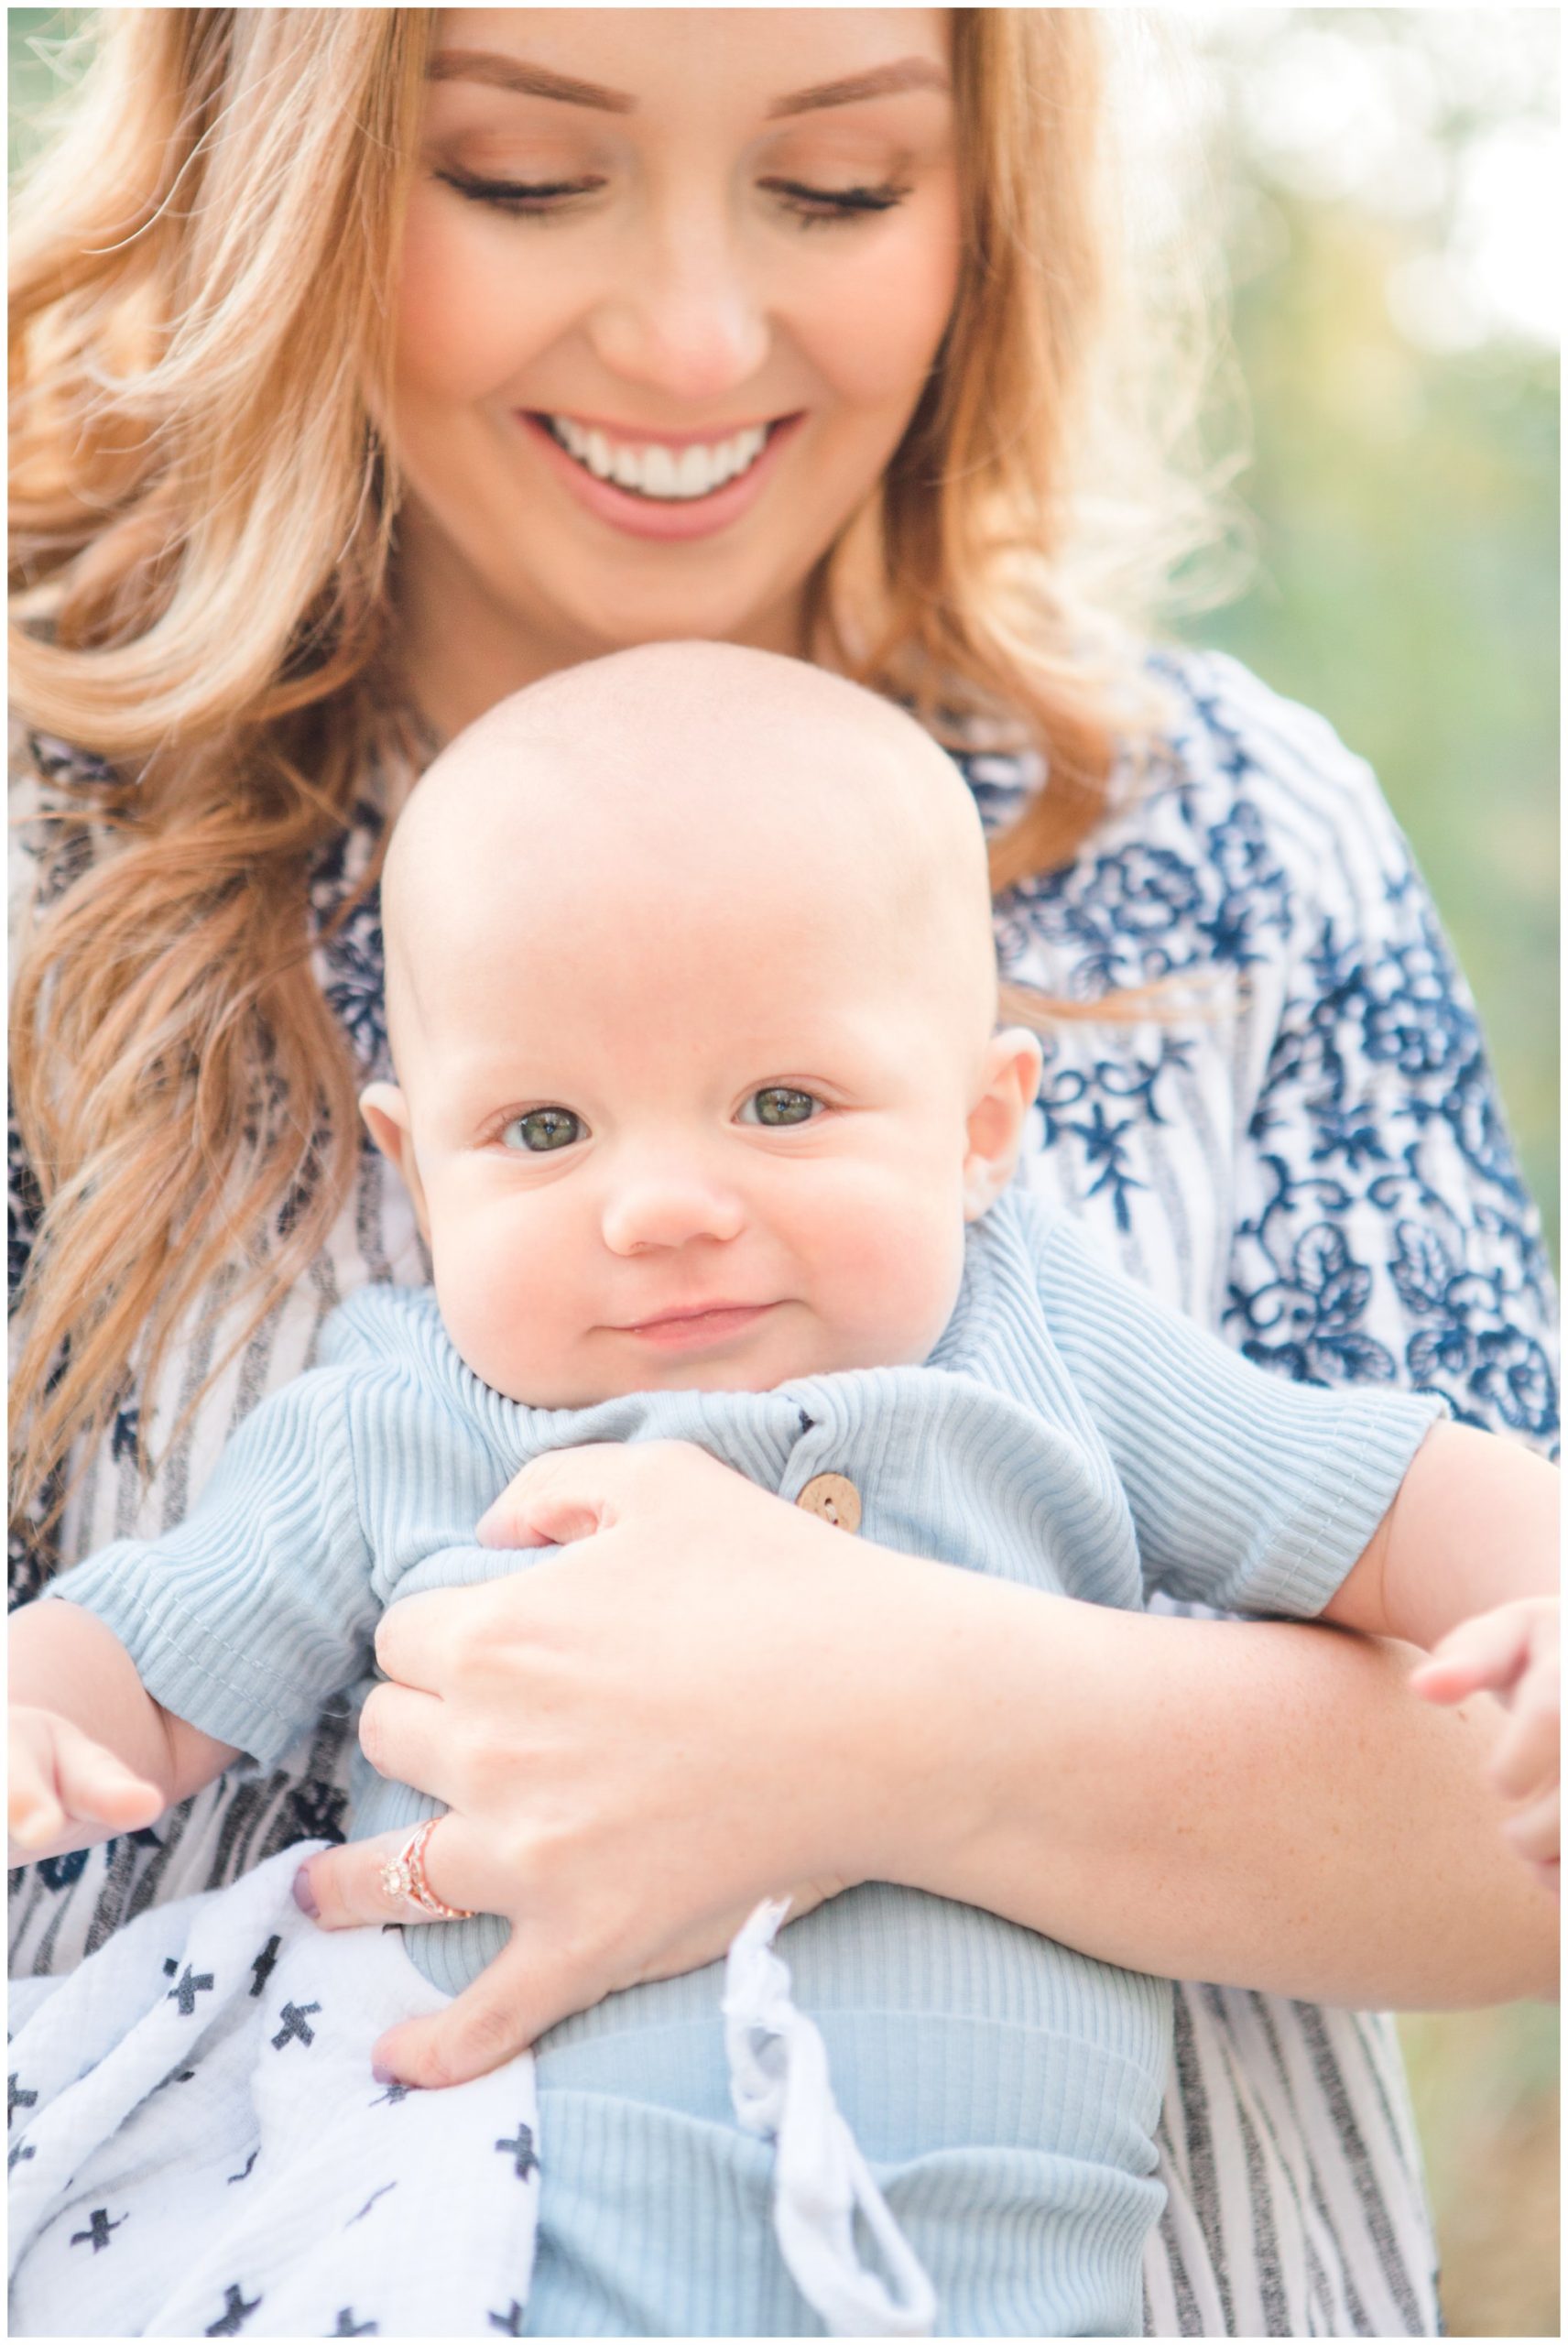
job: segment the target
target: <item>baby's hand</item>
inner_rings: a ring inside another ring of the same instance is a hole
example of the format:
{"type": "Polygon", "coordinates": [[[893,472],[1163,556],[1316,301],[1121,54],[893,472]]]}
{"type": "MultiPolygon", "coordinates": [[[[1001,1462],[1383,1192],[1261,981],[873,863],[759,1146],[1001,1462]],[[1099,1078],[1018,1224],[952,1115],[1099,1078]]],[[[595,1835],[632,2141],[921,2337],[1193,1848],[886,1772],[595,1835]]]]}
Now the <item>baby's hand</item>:
{"type": "Polygon", "coordinates": [[[1495,1693],[1510,1713],[1509,1723],[1493,1756],[1489,1773],[1501,1795],[1520,1804],[1503,1828],[1544,1884],[1556,1891],[1560,1881],[1560,1721],[1559,1601],[1555,1597],[1516,1600],[1460,1623],[1410,1674],[1410,1689],[1431,1701],[1453,1704],[1481,1689],[1495,1693]]]}
{"type": "Polygon", "coordinates": [[[14,1865],[88,1844],[114,1830],[131,1829],[148,1824],[164,1809],[164,1797],[156,1786],[137,1777],[121,1760],[66,1719],[42,1708],[12,1704],[8,1713],[8,1860],[14,1865]]]}

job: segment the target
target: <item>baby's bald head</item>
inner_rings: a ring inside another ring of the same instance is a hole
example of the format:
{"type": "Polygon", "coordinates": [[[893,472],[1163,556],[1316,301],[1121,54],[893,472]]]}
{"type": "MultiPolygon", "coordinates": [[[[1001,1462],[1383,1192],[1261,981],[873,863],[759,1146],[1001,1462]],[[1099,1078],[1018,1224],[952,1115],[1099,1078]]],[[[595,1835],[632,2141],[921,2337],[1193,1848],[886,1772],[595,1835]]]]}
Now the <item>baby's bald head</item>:
{"type": "Polygon", "coordinates": [[[790,956],[849,945],[852,968],[891,980],[929,1004],[928,1044],[979,1056],[996,1019],[996,984],[985,843],[973,800],[955,767],[910,717],[878,697],[807,663],[729,645],[692,642],[645,646],[562,671],[498,704],[451,743],[423,776],[395,828],[383,884],[389,1020],[403,1082],[471,988],[454,976],[493,936],[562,921],[600,936],[604,954],[646,956],[653,1016],[660,957],[694,957],[710,940],[720,989],[724,953],[779,954],[780,985],[789,984],[790,956]]]}

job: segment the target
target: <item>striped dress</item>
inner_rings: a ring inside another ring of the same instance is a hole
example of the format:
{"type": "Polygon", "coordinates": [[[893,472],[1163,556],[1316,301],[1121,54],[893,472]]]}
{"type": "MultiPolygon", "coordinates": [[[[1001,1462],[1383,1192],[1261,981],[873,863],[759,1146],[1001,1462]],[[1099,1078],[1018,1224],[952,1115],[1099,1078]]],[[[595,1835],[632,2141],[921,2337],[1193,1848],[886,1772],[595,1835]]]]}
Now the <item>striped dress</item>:
{"type": "MultiPolygon", "coordinates": [[[[1085,1220],[1127,1272],[1276,1373],[1332,1385],[1364,1380],[1442,1392],[1457,1416],[1549,1447],[1556,1432],[1552,1297],[1536,1225],[1504,1131],[1474,1013],[1405,847],[1368,772],[1317,718],[1281,702],[1225,659],[1173,653],[1154,662],[1172,705],[1166,753],[1064,871],[1021,884],[997,906],[1003,975],[1077,999],[1170,976],[1205,981],[1204,1014],[1181,1026],[1062,1024],[1051,1036],[1031,1127],[1029,1176],[1043,1198],[1085,1220]]],[[[1399,2054],[1390,2023],[1240,1991],[1181,1984],[1160,2141],[1166,2212],[1145,2257],[1145,2329],[1157,2335],[1430,2335],[1438,2328],[1433,2252],[1399,2054]]],[[[66,1516],[57,1557],[26,1545],[12,1559],[16,1592],[115,1537],[156,1535],[184,1517],[232,1428],[261,1397],[312,1362],[322,1321],[343,1296],[370,1280],[416,1283],[429,1272],[401,1185],[369,1149],[327,1249],[213,1387],[147,1489],[135,1476],[135,1437],[144,1419],[154,1449],[224,1344],[224,1296],[215,1293],[162,1390],[131,1393],[66,1516]]],[[[294,1838],[337,1832],[345,1802],[344,1727],[325,1720],[275,1768],[240,1765],[153,1828],[13,1874],[12,1969],[27,1974],[65,1968],[151,1902],[226,1881],[294,1838]]],[[[319,948],[320,979],[366,1075],[387,1073],[378,917],[368,899],[319,948]]],[[[371,772],[352,829],[313,874],[312,913],[323,922],[356,886],[377,838],[387,777],[371,772]]],[[[987,825],[1005,824],[1040,778],[1026,760],[978,752],[963,761],[987,825]]],[[[92,762],[36,736],[19,744],[21,813],[63,773],[91,782],[92,762]]],[[[22,824],[22,894],[60,885],[92,845],[84,833],[49,854],[22,824]]],[[[13,1269],[26,1259],[32,1200],[25,1165],[16,1165],[10,1210],[13,1269]]]]}

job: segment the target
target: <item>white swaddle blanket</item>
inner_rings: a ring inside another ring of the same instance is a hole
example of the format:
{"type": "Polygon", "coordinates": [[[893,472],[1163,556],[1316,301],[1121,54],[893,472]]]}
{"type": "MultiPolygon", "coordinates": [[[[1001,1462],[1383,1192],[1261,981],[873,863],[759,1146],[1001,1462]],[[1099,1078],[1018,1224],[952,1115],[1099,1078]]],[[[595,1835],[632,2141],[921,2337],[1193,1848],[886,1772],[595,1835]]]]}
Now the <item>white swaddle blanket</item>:
{"type": "MultiPolygon", "coordinates": [[[[9,2088],[11,2331],[21,2336],[488,2336],[522,2333],[535,2248],[541,2155],[532,2056],[461,2086],[423,2092],[374,2081],[370,2051],[384,2029],[445,2002],[411,1966],[397,1931],[322,1932],[294,1905],[290,1882],[314,1842],[284,1850],[228,1887],[144,1913],[69,1975],[13,1986],[9,2088]]],[[[788,1972],[769,1947],[785,1908],[771,1904],[754,1914],[733,1947],[724,2002],[740,2121],[779,2141],[776,2231],[788,2268],[833,2335],[929,2335],[936,2310],[928,2281],[896,2230],[831,2095],[820,2034],[789,2001],[788,1972]],[[896,2285],[893,2294],[860,2263],[852,2236],[855,2211],[865,2217],[896,2285]]]]}

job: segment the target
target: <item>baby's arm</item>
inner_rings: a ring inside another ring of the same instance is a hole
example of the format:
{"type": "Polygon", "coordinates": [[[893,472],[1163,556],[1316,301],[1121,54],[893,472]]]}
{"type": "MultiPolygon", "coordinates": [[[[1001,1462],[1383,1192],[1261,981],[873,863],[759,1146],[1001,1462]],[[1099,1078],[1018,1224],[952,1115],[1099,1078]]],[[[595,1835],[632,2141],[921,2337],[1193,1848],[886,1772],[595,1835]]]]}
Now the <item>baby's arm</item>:
{"type": "Polygon", "coordinates": [[[221,1772],[236,1752],[166,1710],[147,1693],[125,1648],[105,1623],[76,1603],[46,1599],[17,1610],[9,1628],[9,1860],[15,1864],[82,1848],[120,1831],[143,1826],[221,1772]]]}
{"type": "Polygon", "coordinates": [[[1423,1645],[1434,1656],[1411,1674],[1411,1688],[1428,1699],[1449,1704],[1485,1689],[1497,1695],[1511,1711],[1510,1724],[1492,1759],[1491,1774],[1500,1793],[1521,1805],[1506,1827],[1527,1860],[1554,1882],[1559,1859],[1559,1683],[1557,1571],[1558,1476],[1542,1459],[1493,1435],[1442,1423],[1423,1441],[1386,1516],[1323,1615],[1345,1626],[1423,1645]]]}

